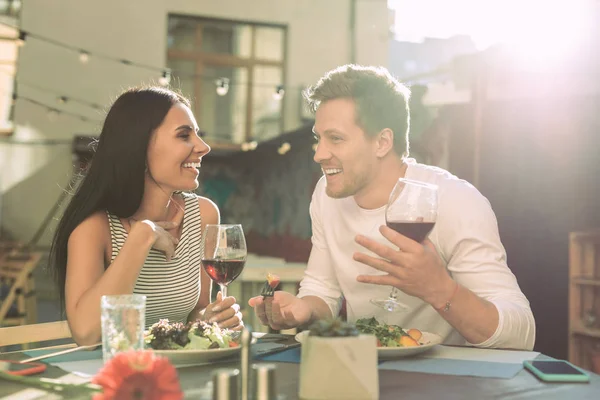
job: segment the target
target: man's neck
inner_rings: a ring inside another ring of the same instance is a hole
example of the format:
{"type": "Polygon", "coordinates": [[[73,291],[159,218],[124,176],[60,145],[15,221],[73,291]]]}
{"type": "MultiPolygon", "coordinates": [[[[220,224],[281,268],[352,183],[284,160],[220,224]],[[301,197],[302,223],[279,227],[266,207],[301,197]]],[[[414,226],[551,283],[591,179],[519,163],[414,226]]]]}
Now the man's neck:
{"type": "Polygon", "coordinates": [[[385,206],[393,189],[399,178],[404,177],[408,166],[406,162],[402,159],[394,157],[381,164],[376,176],[369,185],[361,190],[361,192],[354,195],[354,200],[360,208],[367,209],[376,209],[385,206]]]}

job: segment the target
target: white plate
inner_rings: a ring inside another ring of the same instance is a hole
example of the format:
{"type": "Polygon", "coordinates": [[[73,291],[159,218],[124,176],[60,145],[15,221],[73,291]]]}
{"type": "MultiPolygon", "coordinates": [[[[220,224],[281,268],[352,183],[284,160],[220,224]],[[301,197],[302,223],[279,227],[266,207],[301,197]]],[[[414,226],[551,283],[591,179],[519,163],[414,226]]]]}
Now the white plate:
{"type": "Polygon", "coordinates": [[[234,347],[232,348],[223,348],[203,350],[153,350],[156,355],[168,358],[174,366],[195,365],[213,362],[214,361],[236,356],[240,351],[240,347],[234,347]]]}
{"type": "MultiPolygon", "coordinates": [[[[442,338],[437,334],[426,332],[422,332],[422,338],[418,341],[421,345],[420,346],[406,347],[378,347],[378,358],[381,360],[386,360],[407,357],[425,352],[442,342],[442,338]]],[[[297,334],[295,338],[298,342],[302,343],[308,335],[310,331],[304,331],[297,334]]]]}
{"type": "MultiPolygon", "coordinates": [[[[204,350],[152,350],[156,355],[168,358],[171,363],[177,367],[203,364],[207,364],[219,360],[236,357],[240,352],[240,347],[221,348],[204,350]]],[[[258,338],[264,334],[259,334],[253,333],[252,344],[256,343],[258,338]]]]}

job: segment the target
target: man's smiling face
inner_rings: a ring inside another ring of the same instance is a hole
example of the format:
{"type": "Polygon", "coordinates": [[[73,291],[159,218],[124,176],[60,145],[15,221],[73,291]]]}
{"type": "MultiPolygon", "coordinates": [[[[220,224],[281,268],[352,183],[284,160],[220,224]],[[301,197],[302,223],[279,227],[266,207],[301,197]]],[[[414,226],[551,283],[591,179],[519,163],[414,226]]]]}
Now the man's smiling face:
{"type": "Polygon", "coordinates": [[[375,165],[377,161],[375,140],[369,138],[357,123],[355,105],[351,99],[339,98],[326,101],[320,104],[316,112],[313,132],[318,143],[314,158],[315,162],[319,163],[327,179],[326,194],[333,198],[343,198],[359,194],[367,190],[368,186],[374,180],[375,165]]]}

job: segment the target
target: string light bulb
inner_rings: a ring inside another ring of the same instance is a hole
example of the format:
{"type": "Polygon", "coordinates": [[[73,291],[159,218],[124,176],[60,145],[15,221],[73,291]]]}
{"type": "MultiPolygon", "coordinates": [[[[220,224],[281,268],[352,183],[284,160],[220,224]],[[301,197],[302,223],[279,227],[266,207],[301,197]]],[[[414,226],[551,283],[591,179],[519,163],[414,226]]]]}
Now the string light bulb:
{"type": "Polygon", "coordinates": [[[286,142],[284,142],[277,150],[280,155],[283,155],[287,153],[291,148],[291,147],[290,143],[286,142]]]}
{"type": "Polygon", "coordinates": [[[81,50],[79,54],[79,61],[83,64],[87,64],[89,61],[89,54],[87,51],[81,50]]]}
{"type": "Polygon", "coordinates": [[[170,70],[164,70],[161,77],[160,77],[158,81],[161,86],[167,86],[170,84],[171,78],[171,74],[170,70]]]}
{"type": "Polygon", "coordinates": [[[17,46],[21,47],[25,45],[27,36],[27,34],[26,32],[21,30],[19,33],[19,36],[16,42],[17,46]]]}
{"type": "Polygon", "coordinates": [[[14,105],[16,104],[17,99],[17,95],[16,93],[12,93],[12,99],[11,104],[14,105]]]}
{"type": "Polygon", "coordinates": [[[283,86],[284,85],[278,85],[276,88],[275,92],[273,94],[273,98],[276,100],[282,100],[283,96],[284,98],[285,90],[283,86]]]}
{"type": "Polygon", "coordinates": [[[68,100],[69,99],[65,96],[60,96],[57,98],[57,102],[61,104],[65,104],[68,100]]]}
{"type": "Polygon", "coordinates": [[[318,147],[318,143],[314,143],[312,146],[313,151],[314,151],[316,152],[318,147]]]}
{"type": "MultiPolygon", "coordinates": [[[[106,60],[128,66],[133,66],[153,71],[157,75],[165,75],[165,68],[155,66],[120,58],[112,55],[94,53],[83,48],[75,47],[71,44],[62,42],[36,33],[29,33],[23,29],[18,29],[18,36],[12,36],[15,43],[20,46],[26,44],[26,39],[31,35],[37,43],[38,41],[51,44],[69,50],[78,55],[79,61],[83,64],[88,63],[92,57],[94,58],[106,60]]],[[[228,78],[219,78],[214,82],[217,82],[218,90],[219,95],[223,96],[227,94],[230,85],[232,84],[228,78]]],[[[278,99],[282,99],[285,95],[286,90],[298,89],[299,87],[295,86],[291,87],[280,84],[275,86],[275,91],[271,94],[278,99]]],[[[182,75],[178,73],[178,78],[184,77],[191,78],[201,77],[209,81],[213,79],[198,73],[182,75]]],[[[273,86],[273,83],[267,84],[253,83],[254,85],[263,86],[273,86]]],[[[242,85],[243,83],[237,81],[233,82],[238,85],[242,85]]]]}
{"type": "Polygon", "coordinates": [[[258,145],[257,141],[252,141],[250,142],[246,142],[242,143],[241,148],[241,150],[245,152],[250,151],[252,151],[256,149],[258,145]]]}
{"type": "Polygon", "coordinates": [[[216,93],[220,96],[224,96],[228,93],[229,87],[229,79],[227,78],[220,78],[215,81],[216,87],[216,93]]]}

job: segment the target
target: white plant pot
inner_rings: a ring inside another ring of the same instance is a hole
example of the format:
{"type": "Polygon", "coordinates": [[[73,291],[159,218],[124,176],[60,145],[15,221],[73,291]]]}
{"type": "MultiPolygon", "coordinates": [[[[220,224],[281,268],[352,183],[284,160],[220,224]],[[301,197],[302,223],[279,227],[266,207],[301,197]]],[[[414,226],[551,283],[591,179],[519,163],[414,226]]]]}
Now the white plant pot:
{"type": "Polygon", "coordinates": [[[300,369],[300,398],[310,400],[328,399],[351,400],[356,399],[367,400],[379,398],[378,364],[376,338],[372,335],[362,335],[354,337],[343,337],[329,338],[313,336],[307,336],[302,345],[302,355],[300,369]]]}

